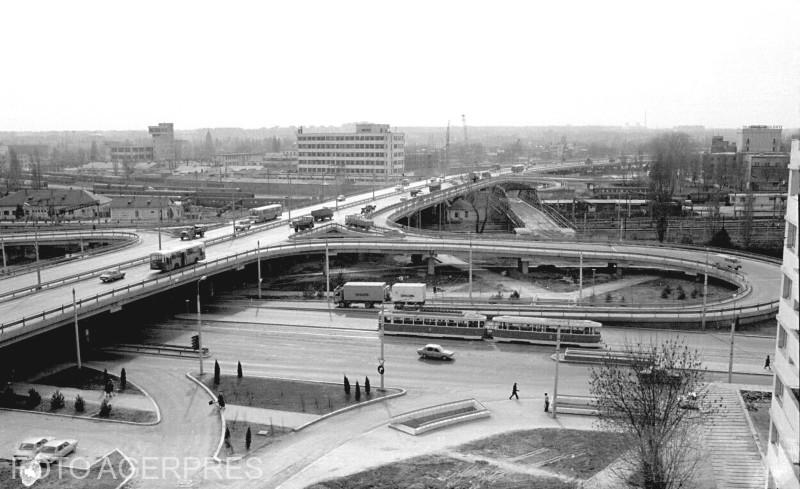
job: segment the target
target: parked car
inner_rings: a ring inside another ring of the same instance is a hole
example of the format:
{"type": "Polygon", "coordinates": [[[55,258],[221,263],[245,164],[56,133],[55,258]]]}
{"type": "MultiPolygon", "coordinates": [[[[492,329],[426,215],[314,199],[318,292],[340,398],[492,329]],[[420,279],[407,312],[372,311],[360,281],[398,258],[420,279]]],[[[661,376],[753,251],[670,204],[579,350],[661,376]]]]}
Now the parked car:
{"type": "Polygon", "coordinates": [[[689,392],[688,394],[679,398],[679,407],[685,409],[699,409],[698,401],[698,397],[696,392],[689,392]]]}
{"type": "Polygon", "coordinates": [[[346,199],[347,198],[343,195],[339,195],[336,200],[339,202],[345,201],[346,199]]]}
{"type": "Polygon", "coordinates": [[[49,441],[53,439],[52,437],[32,437],[24,440],[18,446],[13,455],[13,460],[16,462],[20,462],[34,459],[44,445],[49,441]]]}
{"type": "Polygon", "coordinates": [[[53,440],[46,442],[34,459],[41,464],[49,464],[57,462],[66,457],[75,451],[77,447],[77,441],[73,439],[53,440]]]}
{"type": "Polygon", "coordinates": [[[112,282],[118,280],[124,279],[125,273],[119,270],[108,270],[100,275],[100,280],[105,283],[112,282]]]}
{"type": "Polygon", "coordinates": [[[453,351],[447,350],[441,346],[437,344],[428,344],[423,347],[417,350],[418,355],[423,358],[431,358],[448,360],[452,360],[455,354],[453,351]]]}

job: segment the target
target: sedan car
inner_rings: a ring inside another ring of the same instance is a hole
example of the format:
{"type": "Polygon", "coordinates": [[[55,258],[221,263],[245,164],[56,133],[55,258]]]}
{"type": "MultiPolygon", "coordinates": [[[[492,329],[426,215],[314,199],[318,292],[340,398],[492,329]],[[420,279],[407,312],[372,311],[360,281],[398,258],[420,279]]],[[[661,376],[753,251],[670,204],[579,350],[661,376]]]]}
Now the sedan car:
{"type": "Polygon", "coordinates": [[[100,280],[105,283],[111,282],[125,278],[125,273],[118,270],[108,270],[100,275],[100,280]]]}
{"type": "Polygon", "coordinates": [[[77,447],[77,441],[72,439],[64,439],[60,440],[53,440],[46,442],[34,459],[41,464],[50,464],[59,461],[74,452],[77,447]]]}
{"type": "Polygon", "coordinates": [[[455,354],[453,351],[447,350],[437,344],[428,344],[423,347],[418,349],[417,352],[421,358],[432,358],[439,359],[452,360],[455,354]]]}
{"type": "Polygon", "coordinates": [[[52,439],[52,437],[33,437],[23,440],[13,454],[13,459],[20,462],[28,460],[34,459],[35,457],[46,443],[52,439]]]}
{"type": "Polygon", "coordinates": [[[340,202],[347,200],[345,199],[347,198],[343,195],[339,195],[336,200],[340,202]]]}

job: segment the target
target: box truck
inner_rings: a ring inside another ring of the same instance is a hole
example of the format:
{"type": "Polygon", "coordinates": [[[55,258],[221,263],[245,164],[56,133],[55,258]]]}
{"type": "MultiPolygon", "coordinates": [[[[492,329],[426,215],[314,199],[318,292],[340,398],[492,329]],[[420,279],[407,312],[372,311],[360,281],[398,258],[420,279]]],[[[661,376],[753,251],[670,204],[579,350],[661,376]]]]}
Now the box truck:
{"type": "Polygon", "coordinates": [[[391,288],[391,300],[395,305],[404,306],[413,306],[424,305],[426,298],[426,283],[396,283],[391,288]]]}
{"type": "Polygon", "coordinates": [[[385,282],[348,282],[343,285],[338,287],[334,291],[334,301],[338,307],[349,307],[354,303],[361,303],[367,308],[372,308],[377,303],[383,303],[389,297],[389,288],[385,282]]]}
{"type": "Polygon", "coordinates": [[[320,209],[316,209],[311,211],[311,215],[315,221],[322,221],[333,218],[334,212],[331,208],[324,207],[320,209]]]}

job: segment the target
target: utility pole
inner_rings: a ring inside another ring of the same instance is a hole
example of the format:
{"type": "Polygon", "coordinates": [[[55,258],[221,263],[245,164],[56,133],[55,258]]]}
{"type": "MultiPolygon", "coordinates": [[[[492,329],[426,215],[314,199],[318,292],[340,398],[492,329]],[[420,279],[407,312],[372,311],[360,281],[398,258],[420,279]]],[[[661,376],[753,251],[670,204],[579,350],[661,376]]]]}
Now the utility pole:
{"type": "Polygon", "coordinates": [[[384,354],[384,305],[385,304],[381,303],[381,310],[379,316],[379,329],[380,347],[380,351],[379,364],[378,371],[380,375],[380,390],[384,392],[384,375],[385,371],[384,366],[385,361],[384,354]]]}
{"type": "Polygon", "coordinates": [[[163,212],[161,206],[159,209],[158,236],[158,247],[159,251],[162,250],[162,241],[161,232],[162,216],[163,212]]]}
{"type": "Polygon", "coordinates": [[[37,290],[41,290],[41,271],[39,250],[38,235],[38,219],[35,223],[35,254],[36,262],[37,284],[37,290]]]}
{"type": "Polygon", "coordinates": [[[330,279],[329,256],[328,242],[326,239],[325,246],[325,265],[326,287],[326,301],[329,314],[329,319],[333,318],[332,317],[331,307],[330,288],[330,279]]]}
{"type": "Polygon", "coordinates": [[[201,313],[200,290],[200,285],[202,281],[206,280],[207,276],[204,275],[197,280],[196,287],[196,294],[197,316],[198,338],[198,355],[200,371],[200,375],[203,376],[203,354],[202,331],[202,318],[201,313]]]}
{"type": "Polygon", "coordinates": [[[260,243],[260,239],[257,243],[257,264],[258,286],[258,299],[261,300],[262,296],[262,289],[261,285],[262,281],[261,272],[261,262],[260,243]]]}
{"type": "Polygon", "coordinates": [[[559,368],[560,360],[560,342],[561,324],[557,325],[556,348],[556,360],[554,382],[553,397],[551,405],[553,418],[557,418],[557,409],[558,387],[559,368]]]}
{"type": "Polygon", "coordinates": [[[73,301],[73,319],[75,336],[76,346],[76,350],[77,368],[80,369],[82,368],[81,354],[80,347],[80,339],[78,321],[78,317],[76,295],[75,289],[73,287],[72,291],[73,301]]]}
{"type": "Polygon", "coordinates": [[[706,310],[707,304],[708,282],[708,249],[706,246],[705,253],[705,264],[704,275],[703,296],[702,315],[701,326],[701,330],[705,330],[706,326],[706,310]]]}
{"type": "Polygon", "coordinates": [[[473,287],[473,279],[472,281],[473,273],[473,266],[472,243],[472,234],[470,231],[469,240],[469,295],[470,303],[473,304],[473,297],[472,293],[473,287]]]}
{"type": "Polygon", "coordinates": [[[0,235],[0,249],[2,253],[3,269],[3,270],[4,275],[7,271],[7,260],[4,243],[4,237],[0,235]]]}
{"type": "Polygon", "coordinates": [[[582,302],[583,294],[583,252],[581,251],[579,255],[579,302],[582,302]]]}
{"type": "Polygon", "coordinates": [[[735,331],[738,321],[738,315],[736,312],[736,307],[734,304],[734,318],[731,323],[730,338],[729,362],[728,369],[728,384],[732,383],[732,373],[734,353],[734,343],[735,331]]]}

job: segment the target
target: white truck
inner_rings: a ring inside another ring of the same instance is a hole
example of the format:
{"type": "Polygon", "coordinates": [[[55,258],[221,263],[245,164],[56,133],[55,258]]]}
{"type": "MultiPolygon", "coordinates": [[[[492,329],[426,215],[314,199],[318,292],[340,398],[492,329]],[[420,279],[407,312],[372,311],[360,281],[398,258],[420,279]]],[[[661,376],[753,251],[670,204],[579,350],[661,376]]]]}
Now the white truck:
{"type": "Polygon", "coordinates": [[[426,283],[397,283],[392,286],[390,296],[393,303],[398,306],[419,306],[424,305],[426,298],[426,283]]]}
{"type": "Polygon", "coordinates": [[[713,265],[721,269],[728,270],[737,271],[742,268],[741,262],[738,257],[720,253],[718,253],[713,255],[713,265]]]}
{"type": "Polygon", "coordinates": [[[377,303],[383,303],[389,296],[389,288],[387,284],[383,282],[348,282],[343,285],[338,287],[334,291],[334,301],[338,307],[349,307],[354,303],[361,303],[367,308],[372,308],[377,303]]]}

